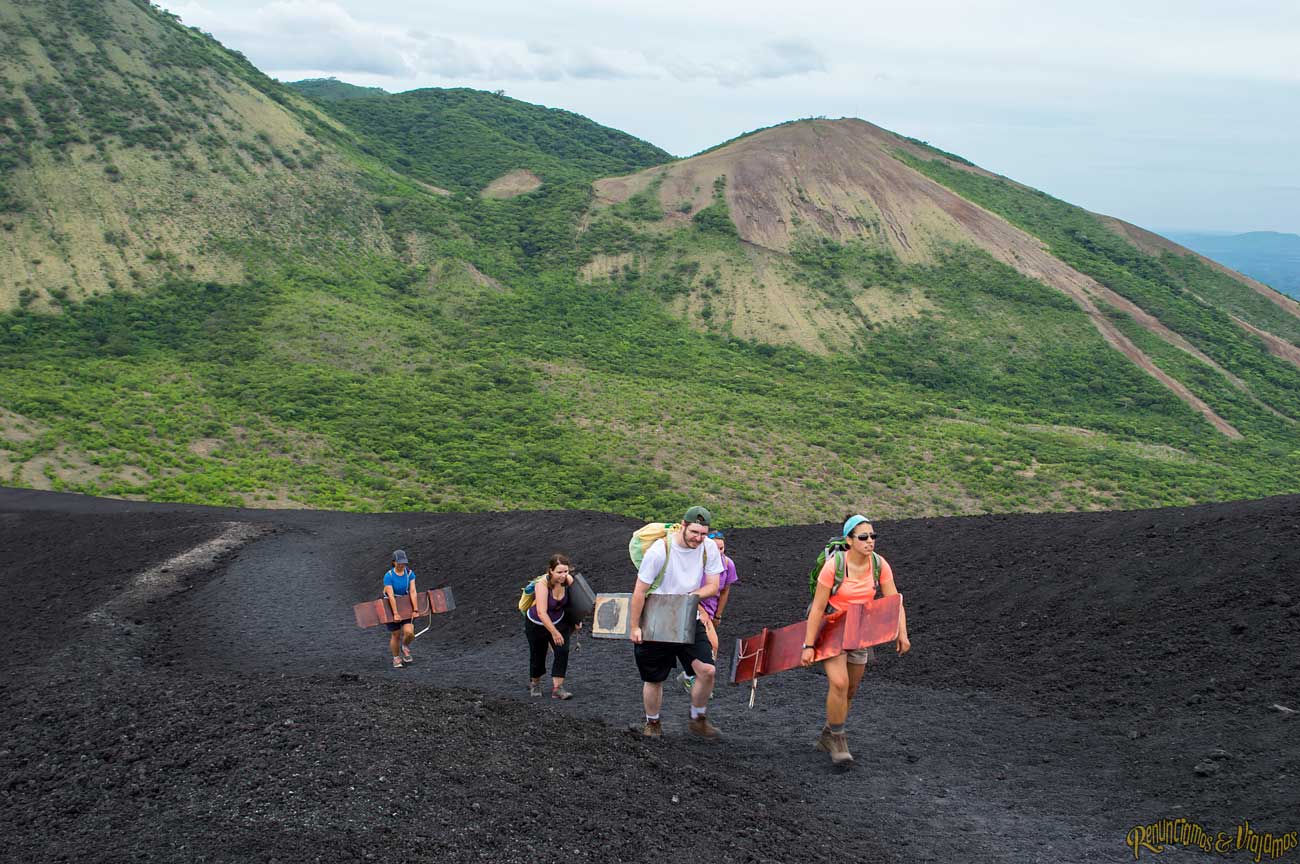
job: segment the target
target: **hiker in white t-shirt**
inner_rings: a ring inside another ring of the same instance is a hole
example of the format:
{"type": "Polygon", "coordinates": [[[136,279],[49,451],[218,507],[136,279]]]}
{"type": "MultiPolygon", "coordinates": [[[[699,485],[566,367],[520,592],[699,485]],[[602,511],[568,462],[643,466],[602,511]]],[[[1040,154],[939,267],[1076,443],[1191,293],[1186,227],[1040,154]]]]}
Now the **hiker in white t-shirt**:
{"type": "Polygon", "coordinates": [[[639,568],[631,603],[631,619],[635,624],[631,630],[635,658],[643,683],[643,699],[646,718],[642,733],[648,737],[661,737],[660,709],[662,704],[663,684],[676,664],[696,677],[691,696],[691,718],[687,728],[691,733],[707,739],[718,739],[720,732],[706,717],[707,705],[715,683],[716,667],[705,629],[697,617],[693,644],[684,644],[643,641],[640,623],[648,590],[662,569],[664,578],[654,593],[664,595],[693,594],[699,599],[717,595],[723,563],[716,544],[706,541],[711,517],[705,507],[693,506],[686,511],[681,528],[652,544],[646,551],[639,568]]]}

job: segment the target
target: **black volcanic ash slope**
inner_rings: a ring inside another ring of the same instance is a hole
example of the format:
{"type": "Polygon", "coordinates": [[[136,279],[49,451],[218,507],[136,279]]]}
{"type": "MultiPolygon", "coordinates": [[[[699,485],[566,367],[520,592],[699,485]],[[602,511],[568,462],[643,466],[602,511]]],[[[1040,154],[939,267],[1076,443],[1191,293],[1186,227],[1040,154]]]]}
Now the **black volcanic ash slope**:
{"type": "MultiPolygon", "coordinates": [[[[401,851],[413,860],[656,860],[686,854],[717,860],[1116,860],[1127,825],[1181,816],[1222,831],[1247,818],[1257,829],[1285,833],[1298,809],[1297,721],[1272,706],[1298,707],[1296,644],[1300,615],[1293,579],[1300,498],[1157,511],[883,522],[877,525],[908,605],[915,653],[902,659],[883,649],[850,722],[859,764],[836,776],[811,749],[825,679],[793,672],[763,683],[755,710],[744,709],[746,692],[723,687],[712,707],[728,738],[720,748],[701,748],[681,736],[684,695],[670,687],[665,702],[669,739],[653,747],[623,730],[636,717],[637,687],[625,644],[584,641],[571,670],[580,698],[559,707],[521,697],[522,644],[511,596],[547,551],[565,548],[603,589],[628,587],[624,544],[630,521],[591,513],[384,515],[218,510],[6,492],[0,498],[0,571],[3,575],[5,745],[0,830],[23,860],[205,859],[306,861],[401,851]],[[369,594],[393,545],[405,546],[428,581],[452,583],[462,605],[416,645],[420,664],[397,673],[383,668],[382,634],[352,629],[346,604],[369,594]],[[181,571],[181,594],[141,606],[114,629],[87,625],[82,617],[131,584],[131,577],[225,531],[229,522],[257,523],[261,537],[198,572],[181,571]],[[829,828],[816,824],[831,799],[840,802],[829,828]]],[[[823,525],[737,531],[730,537],[743,580],[728,613],[728,636],[790,621],[802,607],[808,558],[831,529],[823,525]]]]}

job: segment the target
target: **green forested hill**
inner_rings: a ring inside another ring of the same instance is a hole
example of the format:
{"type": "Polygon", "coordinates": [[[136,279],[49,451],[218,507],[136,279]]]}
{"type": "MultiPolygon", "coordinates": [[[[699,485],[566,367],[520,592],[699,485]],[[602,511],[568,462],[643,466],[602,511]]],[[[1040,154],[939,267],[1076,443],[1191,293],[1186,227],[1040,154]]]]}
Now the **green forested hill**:
{"type": "Polygon", "coordinates": [[[429,88],[394,94],[360,96],[353,91],[309,81],[289,84],[319,102],[330,114],[369,135],[378,151],[395,167],[429,183],[452,190],[477,192],[508,172],[528,169],[546,181],[562,181],[625,173],[667,161],[672,157],[657,147],[568,111],[535,105],[498,94],[464,88],[450,89],[429,88]]]}
{"type": "Polygon", "coordinates": [[[728,525],[820,520],[854,507],[889,516],[1172,504],[1298,491],[1297,368],[1276,354],[1297,340],[1293,315],[1175,253],[1143,250],[1093,217],[880,130],[822,121],[787,124],[684,161],[573,115],[469,90],[428,91],[314,103],[159,10],[134,0],[0,3],[9,210],[2,214],[10,266],[0,276],[0,481],[157,500],[362,509],[592,508],[652,518],[707,500],[728,525]],[[795,171],[788,154],[843,137],[860,147],[795,171]],[[534,191],[498,198],[479,194],[493,180],[519,170],[543,181],[534,191]],[[1081,279],[1097,279],[1094,311],[1064,290],[1081,279]],[[871,184],[884,172],[909,193],[891,201],[871,184]]]}
{"type": "Polygon", "coordinates": [[[378,87],[364,87],[341,81],[335,78],[317,78],[291,82],[287,85],[315,101],[330,101],[372,97],[382,97],[390,94],[378,87]]]}

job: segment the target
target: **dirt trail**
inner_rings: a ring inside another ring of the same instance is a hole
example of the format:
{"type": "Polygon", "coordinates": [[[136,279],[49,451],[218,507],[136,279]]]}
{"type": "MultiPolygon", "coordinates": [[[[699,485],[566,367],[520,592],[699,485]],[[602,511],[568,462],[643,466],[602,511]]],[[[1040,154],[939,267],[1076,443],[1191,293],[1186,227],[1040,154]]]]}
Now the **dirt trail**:
{"type": "Polygon", "coordinates": [[[1300,368],[1300,348],[1293,344],[1269,332],[1256,327],[1237,316],[1233,315],[1233,319],[1240,327],[1261,339],[1270,353],[1279,358],[1287,361],[1300,368]]]}
{"type": "MultiPolygon", "coordinates": [[[[1277,834],[1297,828],[1300,723],[1271,705],[1298,707],[1300,607],[1289,585],[1299,565],[1300,497],[1160,511],[899,521],[877,525],[908,607],[914,651],[902,659],[882,650],[849,720],[855,768],[836,775],[809,745],[819,725],[825,678],[802,671],[764,681],[752,712],[744,689],[720,688],[710,710],[727,739],[713,748],[685,738],[686,694],[670,686],[665,701],[666,740],[651,744],[626,731],[639,717],[639,691],[629,645],[580,638],[569,672],[574,701],[530,700],[525,693],[526,649],[512,599],[550,551],[567,550],[598,589],[626,589],[629,520],[588,512],[369,515],[176,507],[0,490],[0,620],[13,647],[0,663],[10,742],[0,754],[9,785],[0,802],[0,827],[19,860],[319,860],[400,854],[409,860],[610,861],[1121,861],[1131,825],[1182,816],[1223,831],[1242,820],[1277,834]],[[416,643],[416,666],[387,669],[385,633],[354,628],[349,605],[374,594],[392,548],[406,548],[422,585],[452,584],[459,606],[416,643]],[[175,594],[121,607],[121,627],[85,625],[85,614],[126,596],[140,576],[226,535],[232,522],[255,528],[203,569],[177,572],[175,594]],[[59,580],[30,590],[57,549],[59,580]]],[[[724,666],[732,637],[796,618],[807,592],[800,577],[830,525],[732,531],[731,546],[741,574],[724,630],[724,666]]]]}

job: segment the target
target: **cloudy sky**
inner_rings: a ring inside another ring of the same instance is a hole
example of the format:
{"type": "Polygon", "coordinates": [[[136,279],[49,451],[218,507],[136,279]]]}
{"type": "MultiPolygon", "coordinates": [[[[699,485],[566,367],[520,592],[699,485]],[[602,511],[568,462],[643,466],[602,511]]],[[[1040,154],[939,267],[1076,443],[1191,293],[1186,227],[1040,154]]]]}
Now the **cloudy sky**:
{"type": "Polygon", "coordinates": [[[687,155],[751,129],[802,116],[858,117],[923,140],[1069,201],[1158,230],[1300,230],[1300,5],[1292,0],[1093,0],[1092,4],[1028,0],[916,0],[909,2],[805,0],[793,4],[768,0],[550,2],[490,0],[446,6],[391,0],[165,0],[161,5],[235,49],[280,80],[328,76],[394,91],[434,85],[503,89],[512,97],[575,111],[653,142],[676,155],[687,155]]]}

